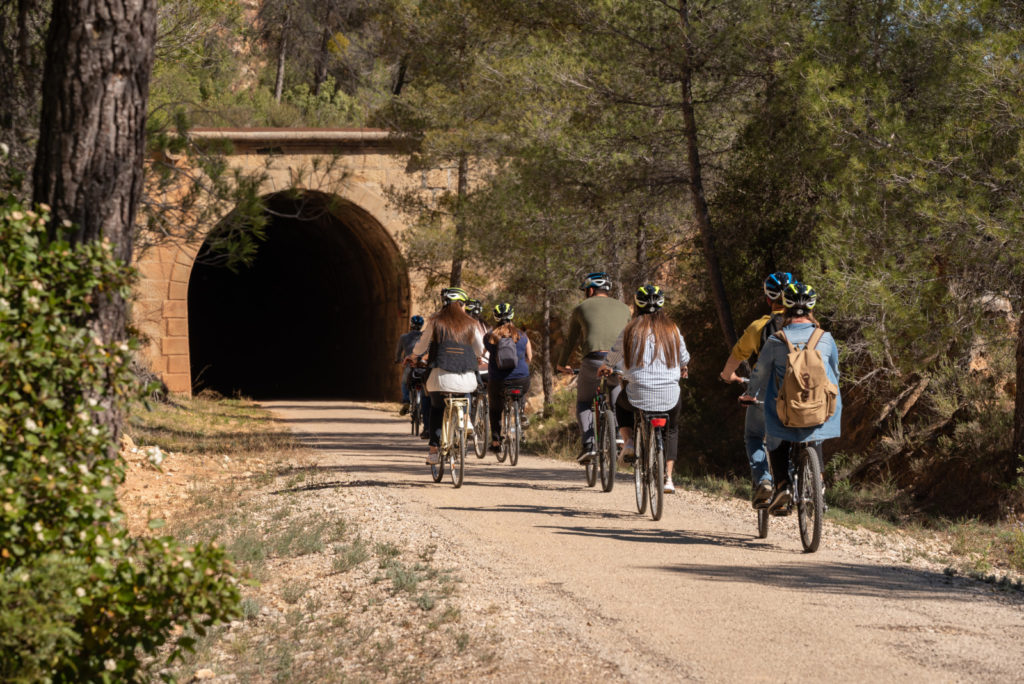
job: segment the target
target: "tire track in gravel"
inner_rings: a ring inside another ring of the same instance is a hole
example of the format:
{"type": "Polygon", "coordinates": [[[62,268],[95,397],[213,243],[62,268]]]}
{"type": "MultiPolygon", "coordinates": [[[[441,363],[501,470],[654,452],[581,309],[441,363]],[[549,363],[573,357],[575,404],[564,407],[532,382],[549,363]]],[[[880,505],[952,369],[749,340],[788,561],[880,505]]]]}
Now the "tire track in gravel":
{"type": "Polygon", "coordinates": [[[612,493],[586,488],[578,465],[524,454],[516,467],[468,457],[464,487],[433,483],[424,462],[425,442],[408,434],[408,421],[361,403],[280,401],[263,404],[315,451],[323,497],[332,497],[332,481],[350,488],[371,488],[444,540],[465,572],[463,592],[473,599],[516,609],[516,634],[502,636],[508,649],[525,651],[507,655],[497,679],[523,681],[537,677],[593,681],[623,678],[631,681],[792,679],[936,681],[1019,681],[1024,668],[1024,612],[1019,595],[1000,592],[979,583],[946,576],[934,568],[898,566],[864,536],[827,524],[820,551],[802,554],[794,519],[775,519],[768,540],[756,539],[754,513],[741,503],[682,490],[667,497],[662,521],[636,515],[632,479],[621,474],[612,493]],[[548,662],[532,663],[530,649],[548,662]]]}

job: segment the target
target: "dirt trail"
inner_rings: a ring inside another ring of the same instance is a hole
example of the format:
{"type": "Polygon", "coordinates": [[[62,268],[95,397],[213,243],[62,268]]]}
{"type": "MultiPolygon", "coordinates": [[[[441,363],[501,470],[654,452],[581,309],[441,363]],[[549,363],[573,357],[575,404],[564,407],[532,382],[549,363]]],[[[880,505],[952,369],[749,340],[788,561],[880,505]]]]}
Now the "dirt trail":
{"type": "MultiPolygon", "coordinates": [[[[408,435],[408,421],[369,407],[341,402],[266,402],[266,406],[318,453],[324,497],[332,497],[331,473],[350,487],[382,488],[391,504],[424,520],[424,526],[453,545],[472,575],[468,591],[484,592],[524,615],[523,630],[560,634],[575,657],[590,651],[596,668],[578,675],[592,681],[620,676],[633,681],[701,680],[960,681],[1020,681],[1024,667],[1024,609],[1019,596],[935,571],[891,564],[874,547],[827,524],[820,552],[802,554],[794,521],[775,519],[768,540],[756,540],[754,513],[742,504],[682,490],[666,498],[666,513],[660,522],[636,514],[631,478],[620,475],[612,493],[586,488],[580,467],[551,459],[526,456],[514,467],[469,457],[464,486],[456,491],[448,481],[434,485],[423,461],[426,442],[408,435]]],[[[506,672],[508,680],[522,680],[522,673],[506,672]]]]}

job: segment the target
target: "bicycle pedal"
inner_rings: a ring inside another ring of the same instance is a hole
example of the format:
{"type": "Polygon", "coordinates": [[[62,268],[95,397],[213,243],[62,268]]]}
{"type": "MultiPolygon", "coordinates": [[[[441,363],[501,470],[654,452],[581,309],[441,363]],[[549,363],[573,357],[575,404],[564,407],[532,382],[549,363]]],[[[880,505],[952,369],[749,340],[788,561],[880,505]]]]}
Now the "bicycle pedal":
{"type": "Polygon", "coordinates": [[[791,507],[782,507],[775,510],[770,511],[770,514],[776,517],[785,517],[790,515],[792,511],[791,507]]]}

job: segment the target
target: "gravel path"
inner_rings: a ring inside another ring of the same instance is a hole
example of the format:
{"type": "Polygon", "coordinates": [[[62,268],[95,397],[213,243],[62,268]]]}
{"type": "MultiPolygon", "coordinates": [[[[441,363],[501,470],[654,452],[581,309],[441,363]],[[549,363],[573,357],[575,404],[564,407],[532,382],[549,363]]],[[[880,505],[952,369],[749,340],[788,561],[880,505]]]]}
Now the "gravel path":
{"type": "Polygon", "coordinates": [[[517,467],[469,457],[464,487],[433,483],[424,462],[425,442],[408,435],[408,421],[365,405],[340,402],[267,402],[263,405],[315,450],[314,478],[304,485],[304,500],[314,496],[318,505],[361,511],[358,521],[414,548],[436,547],[436,562],[459,569],[463,625],[494,642],[495,663],[487,669],[473,668],[472,677],[505,681],[576,681],[779,680],[1020,681],[1024,667],[1024,609],[1019,594],[943,574],[912,541],[826,525],[821,548],[816,554],[802,554],[794,518],[774,519],[768,540],[756,540],[754,512],[741,502],[681,490],[667,498],[664,518],[658,522],[636,514],[631,477],[620,475],[612,493],[586,488],[580,467],[546,458],[523,456],[517,467]]]}

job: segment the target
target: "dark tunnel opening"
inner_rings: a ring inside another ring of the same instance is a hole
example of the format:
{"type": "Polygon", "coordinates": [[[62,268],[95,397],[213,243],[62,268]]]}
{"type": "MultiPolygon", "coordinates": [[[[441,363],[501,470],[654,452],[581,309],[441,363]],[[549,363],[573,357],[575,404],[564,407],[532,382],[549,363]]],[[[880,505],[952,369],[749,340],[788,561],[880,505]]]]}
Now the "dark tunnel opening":
{"type": "MultiPolygon", "coordinates": [[[[409,289],[405,266],[392,240],[381,225],[361,208],[335,197],[306,191],[301,193],[280,193],[266,198],[267,216],[266,234],[251,264],[235,272],[220,264],[206,243],[200,250],[190,278],[188,296],[190,361],[194,393],[209,388],[227,396],[245,395],[258,399],[287,398],[393,399],[397,388],[393,354],[408,313],[409,289]]],[[[226,221],[213,230],[226,230],[226,221]]]]}

